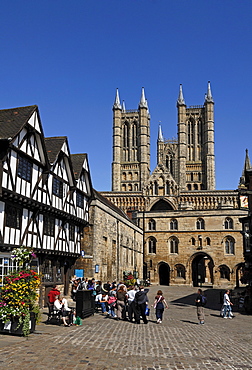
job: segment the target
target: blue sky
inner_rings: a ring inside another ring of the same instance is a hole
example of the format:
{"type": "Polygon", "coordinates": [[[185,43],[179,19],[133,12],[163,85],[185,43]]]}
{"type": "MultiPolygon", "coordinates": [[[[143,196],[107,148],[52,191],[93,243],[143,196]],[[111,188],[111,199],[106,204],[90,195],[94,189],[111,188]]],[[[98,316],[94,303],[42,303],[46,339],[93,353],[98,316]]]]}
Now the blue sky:
{"type": "Polygon", "coordinates": [[[112,135],[112,107],[117,86],[126,104],[126,109],[137,109],[142,87],[144,85],[151,115],[151,171],[156,165],[156,145],[158,122],[161,121],[164,135],[167,139],[176,136],[177,120],[176,103],[180,83],[183,84],[184,97],[187,105],[203,105],[208,80],[210,80],[215,104],[215,144],[217,189],[236,189],[242,170],[247,147],[252,157],[252,112],[251,108],[252,94],[252,2],[248,0],[239,1],[151,0],[47,0],[39,1],[3,0],[1,4],[0,43],[1,56],[0,83],[0,109],[36,104],[39,106],[45,136],[68,136],[71,153],[88,152],[93,185],[98,190],[111,190],[112,135]]]}

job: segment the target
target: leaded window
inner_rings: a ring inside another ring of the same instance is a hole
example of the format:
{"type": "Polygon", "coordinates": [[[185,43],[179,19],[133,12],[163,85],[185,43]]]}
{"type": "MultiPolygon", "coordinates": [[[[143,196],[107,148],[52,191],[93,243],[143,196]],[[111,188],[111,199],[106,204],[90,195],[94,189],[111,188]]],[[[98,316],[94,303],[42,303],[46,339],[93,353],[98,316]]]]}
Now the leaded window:
{"type": "Polygon", "coordinates": [[[57,178],[55,176],[53,179],[53,186],[52,190],[53,194],[61,198],[63,198],[63,182],[57,178]]]}
{"type": "Polygon", "coordinates": [[[25,180],[30,182],[32,177],[32,164],[30,161],[23,157],[19,157],[18,164],[17,172],[18,176],[25,180]]]}
{"type": "Polygon", "coordinates": [[[178,254],[178,239],[174,237],[173,237],[169,240],[170,248],[170,253],[173,253],[178,254]]]}
{"type": "Polygon", "coordinates": [[[20,229],[21,227],[21,221],[22,213],[22,209],[10,204],[5,204],[5,218],[6,216],[5,224],[6,226],[11,228],[20,229]]]}
{"type": "Polygon", "coordinates": [[[156,252],[156,239],[154,237],[150,237],[148,243],[149,249],[149,253],[151,253],[155,254],[156,252]]]}
{"type": "Polygon", "coordinates": [[[75,237],[75,225],[70,223],[69,226],[69,239],[70,241],[74,241],[75,237]]]}
{"type": "Polygon", "coordinates": [[[50,236],[54,236],[55,234],[55,219],[53,217],[49,216],[44,216],[44,234],[50,236]]]}
{"type": "Polygon", "coordinates": [[[84,195],[81,193],[77,191],[76,194],[76,205],[81,208],[84,208],[84,195]]]}

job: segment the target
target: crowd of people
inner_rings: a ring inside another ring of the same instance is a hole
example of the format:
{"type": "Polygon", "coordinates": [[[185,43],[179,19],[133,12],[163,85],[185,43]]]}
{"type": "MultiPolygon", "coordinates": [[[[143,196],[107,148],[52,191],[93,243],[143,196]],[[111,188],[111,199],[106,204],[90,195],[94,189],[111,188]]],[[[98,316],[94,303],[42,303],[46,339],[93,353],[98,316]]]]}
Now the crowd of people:
{"type": "MultiPolygon", "coordinates": [[[[131,286],[127,286],[122,282],[117,283],[115,282],[110,283],[109,281],[103,285],[101,281],[95,281],[95,279],[87,279],[83,280],[79,279],[73,279],[72,284],[72,290],[71,294],[74,301],[76,298],[76,294],[78,290],[91,290],[94,297],[96,308],[100,307],[103,314],[111,318],[133,322],[140,325],[140,320],[143,320],[144,324],[148,323],[147,317],[149,313],[149,302],[147,294],[150,291],[142,285],[136,284],[131,286]]],[[[161,323],[164,309],[168,307],[167,303],[164,298],[161,290],[159,290],[152,305],[155,308],[156,312],[157,323],[161,323]]]]}
{"type": "MultiPolygon", "coordinates": [[[[91,290],[96,308],[100,308],[103,314],[111,318],[133,322],[139,325],[142,318],[144,324],[148,324],[147,316],[149,315],[149,302],[147,294],[150,291],[142,285],[126,286],[123,282],[113,283],[108,282],[104,284],[100,281],[95,281],[95,279],[78,279],[74,278],[71,282],[72,283],[71,296],[74,301],[76,300],[76,293],[80,290],[91,290]]],[[[60,292],[55,285],[48,295],[48,300],[50,305],[55,309],[61,311],[63,323],[66,327],[72,325],[74,321],[75,311],[68,307],[68,303],[65,297],[60,298],[60,292]]],[[[165,308],[169,308],[161,290],[158,290],[153,303],[151,306],[155,309],[156,319],[157,324],[161,324],[163,319],[163,313],[165,308]]],[[[198,289],[197,295],[195,302],[197,309],[197,313],[199,324],[203,325],[205,322],[204,307],[207,301],[203,293],[202,289],[198,289]]],[[[221,315],[224,318],[232,318],[232,311],[231,309],[232,303],[229,296],[230,291],[226,289],[221,315]]]]}

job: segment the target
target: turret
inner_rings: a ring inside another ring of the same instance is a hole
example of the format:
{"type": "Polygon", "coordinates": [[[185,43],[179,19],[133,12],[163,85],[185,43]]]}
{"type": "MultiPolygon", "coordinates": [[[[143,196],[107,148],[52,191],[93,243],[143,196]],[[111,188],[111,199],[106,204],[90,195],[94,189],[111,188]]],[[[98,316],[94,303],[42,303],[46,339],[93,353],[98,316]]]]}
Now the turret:
{"type": "Polygon", "coordinates": [[[215,166],[214,143],[214,102],[211,90],[210,81],[208,81],[207,93],[205,97],[205,101],[204,105],[205,111],[204,137],[203,147],[204,147],[203,153],[206,153],[205,160],[205,174],[206,180],[205,182],[207,190],[215,190],[215,166]]]}
{"type": "Polygon", "coordinates": [[[179,185],[181,190],[185,190],[186,186],[186,157],[187,143],[186,120],[186,106],[185,101],[183,95],[182,85],[180,84],[179,94],[177,102],[178,118],[178,167],[179,185]]]}
{"type": "Polygon", "coordinates": [[[116,95],[113,107],[113,153],[112,174],[112,191],[120,191],[120,172],[121,152],[121,137],[122,133],[121,124],[122,109],[119,96],[119,92],[117,88],[116,90],[116,95]]]}
{"type": "Polygon", "coordinates": [[[237,187],[241,188],[245,187],[245,179],[246,171],[250,169],[251,169],[251,164],[248,152],[248,149],[246,149],[246,152],[244,165],[242,173],[242,176],[240,178],[239,186],[237,187]]]}

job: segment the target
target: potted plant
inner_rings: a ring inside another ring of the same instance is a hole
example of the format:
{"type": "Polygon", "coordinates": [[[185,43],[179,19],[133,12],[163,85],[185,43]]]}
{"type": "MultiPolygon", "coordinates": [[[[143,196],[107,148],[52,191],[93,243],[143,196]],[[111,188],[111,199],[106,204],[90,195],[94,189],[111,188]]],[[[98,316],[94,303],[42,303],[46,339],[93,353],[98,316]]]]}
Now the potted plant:
{"type": "Polygon", "coordinates": [[[29,333],[34,331],[35,327],[36,319],[38,316],[39,309],[37,304],[38,290],[40,283],[40,277],[38,273],[31,269],[29,267],[31,260],[36,257],[32,249],[24,247],[20,247],[13,250],[12,258],[18,263],[19,267],[17,270],[4,277],[2,286],[0,292],[0,332],[4,332],[27,336],[29,333]]]}

